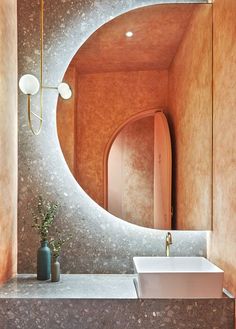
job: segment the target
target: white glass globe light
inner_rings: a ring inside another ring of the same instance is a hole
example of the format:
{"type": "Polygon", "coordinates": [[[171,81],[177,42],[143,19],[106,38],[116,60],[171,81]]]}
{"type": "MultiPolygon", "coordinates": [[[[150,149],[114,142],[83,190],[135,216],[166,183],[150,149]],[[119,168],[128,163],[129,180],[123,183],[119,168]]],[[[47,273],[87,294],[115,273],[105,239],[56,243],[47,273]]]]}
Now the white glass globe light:
{"type": "Polygon", "coordinates": [[[27,95],[35,95],[39,91],[40,85],[38,80],[34,75],[28,74],[26,74],[22,76],[19,81],[19,87],[22,92],[27,95]]]}
{"type": "Polygon", "coordinates": [[[72,92],[70,88],[68,91],[67,89],[66,93],[65,91],[63,95],[61,95],[62,98],[66,100],[70,99],[72,96],[72,92]]]}
{"type": "Polygon", "coordinates": [[[61,97],[66,100],[71,98],[72,94],[72,92],[69,85],[67,83],[63,82],[59,84],[58,87],[58,91],[61,97]]]}

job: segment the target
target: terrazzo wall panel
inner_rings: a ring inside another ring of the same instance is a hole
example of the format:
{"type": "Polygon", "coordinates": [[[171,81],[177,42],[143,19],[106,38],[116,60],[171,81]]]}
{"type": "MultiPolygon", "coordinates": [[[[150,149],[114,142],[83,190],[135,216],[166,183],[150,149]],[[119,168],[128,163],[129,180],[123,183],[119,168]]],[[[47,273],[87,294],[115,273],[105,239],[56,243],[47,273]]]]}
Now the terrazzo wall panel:
{"type": "MultiPolygon", "coordinates": [[[[73,239],[64,252],[61,259],[63,272],[76,273],[120,273],[133,271],[132,257],[136,255],[164,255],[165,249],[165,232],[137,227],[114,217],[106,212],[89,198],[75,181],[66,164],[59,145],[56,128],[56,113],[57,95],[52,91],[46,91],[44,95],[44,124],[42,133],[37,137],[32,136],[27,127],[26,108],[26,98],[20,94],[19,123],[19,207],[18,240],[19,251],[18,272],[34,272],[36,267],[35,258],[38,240],[31,227],[32,221],[31,209],[36,203],[37,196],[41,195],[46,199],[58,201],[61,206],[57,222],[58,228],[66,234],[72,231],[73,239]]],[[[158,1],[142,1],[138,0],[126,1],[91,0],[81,1],[52,0],[45,2],[45,34],[44,83],[48,85],[56,85],[62,78],[69,63],[81,44],[100,26],[111,18],[134,8],[158,3],[158,1]]],[[[39,33],[38,28],[39,4],[34,1],[23,0],[18,2],[19,26],[19,76],[29,71],[39,75],[39,33]]],[[[206,255],[206,234],[202,232],[173,232],[173,238],[172,255],[206,255]]],[[[36,96],[33,104],[38,104],[36,96]]]]}
{"type": "Polygon", "coordinates": [[[235,258],[236,244],[236,220],[235,216],[236,204],[235,200],[236,188],[236,165],[235,161],[236,157],[236,147],[235,143],[236,135],[236,114],[235,110],[236,104],[236,95],[235,91],[236,83],[236,46],[234,41],[236,37],[236,26],[235,22],[236,8],[236,2],[233,0],[216,0],[214,4],[214,106],[214,212],[213,216],[214,220],[213,232],[209,234],[209,248],[208,252],[209,258],[224,269],[225,273],[225,287],[236,296],[236,262],[235,258]]]}
{"type": "Polygon", "coordinates": [[[16,273],[17,227],[17,25],[16,0],[2,0],[0,3],[0,283],[10,278],[16,273]]]}
{"type": "Polygon", "coordinates": [[[212,41],[212,7],[210,6],[200,6],[196,8],[184,37],[172,64],[169,71],[169,95],[168,99],[169,103],[170,111],[172,115],[171,119],[174,144],[174,180],[176,187],[175,194],[174,211],[177,216],[177,229],[201,227],[206,230],[211,229],[212,213],[211,215],[212,194],[211,190],[212,184],[212,41]],[[188,219],[187,224],[185,220],[186,216],[188,219]],[[202,216],[199,219],[199,212],[202,216]]]}

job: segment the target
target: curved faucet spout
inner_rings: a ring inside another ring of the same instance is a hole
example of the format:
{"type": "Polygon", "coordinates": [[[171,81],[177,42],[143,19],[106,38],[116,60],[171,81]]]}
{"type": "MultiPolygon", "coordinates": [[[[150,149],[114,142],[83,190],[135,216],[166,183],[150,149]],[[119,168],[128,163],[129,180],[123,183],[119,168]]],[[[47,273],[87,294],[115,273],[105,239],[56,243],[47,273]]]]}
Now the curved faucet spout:
{"type": "Polygon", "coordinates": [[[172,243],[172,236],[170,232],[167,232],[166,237],[166,256],[169,257],[170,255],[170,246],[172,243]]]}

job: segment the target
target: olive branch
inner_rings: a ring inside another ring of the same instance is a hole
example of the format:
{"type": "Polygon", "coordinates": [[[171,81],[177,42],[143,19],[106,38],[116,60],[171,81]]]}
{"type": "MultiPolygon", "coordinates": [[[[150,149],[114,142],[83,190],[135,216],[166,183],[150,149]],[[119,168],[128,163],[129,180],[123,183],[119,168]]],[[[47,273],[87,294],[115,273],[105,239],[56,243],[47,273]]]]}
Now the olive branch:
{"type": "Polygon", "coordinates": [[[32,227],[34,227],[40,236],[42,242],[43,241],[48,241],[49,229],[52,226],[53,222],[58,210],[58,204],[56,203],[43,200],[42,196],[39,196],[38,200],[38,204],[37,206],[38,214],[33,211],[32,212],[33,218],[33,222],[32,227]]]}
{"type": "Polygon", "coordinates": [[[57,237],[56,239],[52,239],[49,243],[50,248],[52,253],[52,257],[56,258],[60,256],[62,246],[72,238],[72,234],[65,238],[62,237],[60,232],[57,230],[56,229],[57,237]]]}

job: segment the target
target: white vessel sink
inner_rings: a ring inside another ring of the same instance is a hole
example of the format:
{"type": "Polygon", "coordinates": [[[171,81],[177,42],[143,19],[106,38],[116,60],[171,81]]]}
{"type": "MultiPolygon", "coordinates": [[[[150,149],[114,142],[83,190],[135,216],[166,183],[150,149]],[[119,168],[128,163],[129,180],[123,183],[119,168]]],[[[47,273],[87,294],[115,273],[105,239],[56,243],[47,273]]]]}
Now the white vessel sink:
{"type": "Polygon", "coordinates": [[[219,268],[203,257],[134,257],[133,259],[135,271],[138,275],[136,284],[137,292],[140,298],[218,298],[222,297],[223,283],[223,278],[224,272],[219,268]]]}

